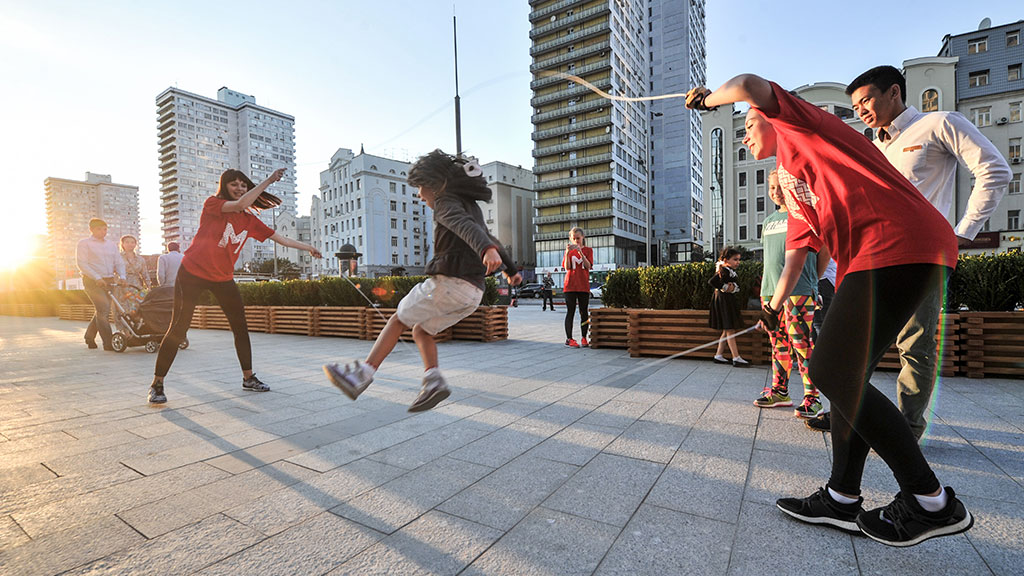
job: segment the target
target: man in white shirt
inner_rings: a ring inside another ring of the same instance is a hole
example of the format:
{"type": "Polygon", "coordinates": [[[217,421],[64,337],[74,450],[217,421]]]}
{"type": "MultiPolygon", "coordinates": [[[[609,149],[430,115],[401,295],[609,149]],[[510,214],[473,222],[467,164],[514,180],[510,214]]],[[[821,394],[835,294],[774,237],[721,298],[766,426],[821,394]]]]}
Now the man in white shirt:
{"type": "MultiPolygon", "coordinates": [[[[961,246],[974,239],[998,205],[1011,178],[1009,165],[991,142],[964,116],[956,112],[940,112],[922,113],[906,103],[906,82],[899,70],[891,66],[878,66],[858,76],[846,89],[855,111],[866,125],[878,131],[874,143],[895,167],[943,214],[949,217],[953,202],[957,163],[963,163],[976,178],[964,216],[953,226],[961,246]]],[[[898,404],[919,441],[927,425],[926,415],[937,376],[935,334],[943,300],[944,285],[935,285],[897,339],[902,368],[897,380],[898,404]]]]}
{"type": "Polygon", "coordinates": [[[123,280],[125,276],[124,260],[121,256],[116,243],[105,240],[107,233],[107,223],[100,219],[94,217],[89,223],[91,235],[79,241],[76,251],[76,262],[82,275],[85,291],[96,310],[84,336],[87,346],[91,349],[96,348],[95,337],[98,331],[101,338],[104,350],[113,350],[111,343],[112,333],[108,319],[111,306],[108,284],[119,278],[123,280]]]}
{"type": "Polygon", "coordinates": [[[167,244],[168,253],[159,256],[157,266],[157,284],[160,286],[174,286],[176,278],[183,256],[180,251],[180,245],[176,242],[171,242],[167,244]]]}

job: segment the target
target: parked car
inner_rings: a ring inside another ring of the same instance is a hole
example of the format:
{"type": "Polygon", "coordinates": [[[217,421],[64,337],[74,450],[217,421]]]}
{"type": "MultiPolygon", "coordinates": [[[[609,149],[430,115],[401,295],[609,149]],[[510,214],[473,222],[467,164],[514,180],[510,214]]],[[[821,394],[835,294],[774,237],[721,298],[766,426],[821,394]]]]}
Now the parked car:
{"type": "Polygon", "coordinates": [[[590,288],[591,298],[601,299],[603,294],[603,284],[597,283],[592,283],[590,288]]]}
{"type": "Polygon", "coordinates": [[[518,297],[523,298],[540,298],[543,287],[543,283],[529,283],[521,286],[518,289],[518,297]]]}

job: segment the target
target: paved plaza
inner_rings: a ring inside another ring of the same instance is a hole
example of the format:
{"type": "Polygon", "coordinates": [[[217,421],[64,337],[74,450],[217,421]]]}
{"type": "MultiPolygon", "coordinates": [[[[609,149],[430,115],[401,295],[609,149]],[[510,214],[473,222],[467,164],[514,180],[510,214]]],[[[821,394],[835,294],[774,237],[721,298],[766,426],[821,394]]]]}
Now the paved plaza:
{"type": "MultiPolygon", "coordinates": [[[[413,344],[399,344],[368,391],[354,403],[325,382],[322,363],[365,357],[371,341],[252,333],[256,374],[274,390],[263,394],[242,391],[230,332],[193,329],[166,382],[168,404],[150,407],[145,400],[156,356],[136,347],[122,354],[85,349],[82,322],[0,316],[0,574],[6,576],[62,574],[250,574],[254,575],[383,574],[594,574],[1021,575],[1024,559],[1024,380],[947,378],[942,381],[924,449],[941,482],[953,486],[977,519],[972,531],[905,549],[890,548],[858,535],[797,523],[775,508],[778,496],[807,496],[826,481],[831,456],[828,435],[808,430],[788,409],[760,410],[751,404],[771,375],[766,367],[738,369],[705,361],[634,359],[624,350],[564,348],[563,312],[542,312],[536,300],[510,310],[510,339],[493,343],[449,342],[439,345],[441,367],[453,388],[453,396],[429,413],[409,414],[423,368],[413,344]]],[[[865,508],[885,505],[899,488],[883,463],[872,456],[864,477],[865,508]]],[[[892,395],[895,374],[876,373],[874,384],[892,395]]]]}

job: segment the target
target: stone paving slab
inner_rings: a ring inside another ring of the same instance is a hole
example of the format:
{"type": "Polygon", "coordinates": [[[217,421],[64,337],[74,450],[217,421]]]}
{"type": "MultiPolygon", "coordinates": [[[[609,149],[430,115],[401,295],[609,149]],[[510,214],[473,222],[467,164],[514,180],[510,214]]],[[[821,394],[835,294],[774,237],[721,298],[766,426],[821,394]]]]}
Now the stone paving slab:
{"type": "MultiPolygon", "coordinates": [[[[1024,381],[942,379],[922,449],[942,482],[955,487],[977,519],[972,531],[905,549],[888,548],[858,535],[800,523],[777,511],[777,497],[809,494],[826,482],[831,460],[830,435],[807,430],[789,409],[760,410],[751,403],[771,376],[765,367],[737,369],[704,361],[630,358],[625,350],[566,349],[560,340],[562,316],[524,305],[510,312],[510,340],[491,343],[449,342],[439,345],[441,367],[453,388],[452,397],[430,412],[410,415],[406,409],[419,390],[422,367],[414,345],[400,344],[358,402],[351,402],[323,380],[321,364],[364,357],[371,341],[252,333],[257,372],[274,390],[264,395],[241,391],[230,332],[192,330],[167,379],[169,404],[153,407],[144,402],[155,356],[135,348],[120,354],[86,350],[80,341],[86,323],[44,318],[0,317],[0,574],[692,574],[1019,574],[1024,552],[1024,381]]],[[[861,484],[867,508],[887,504],[898,488],[883,461],[871,454],[861,484]]],[[[895,374],[883,371],[871,382],[892,397],[895,374]]]]}

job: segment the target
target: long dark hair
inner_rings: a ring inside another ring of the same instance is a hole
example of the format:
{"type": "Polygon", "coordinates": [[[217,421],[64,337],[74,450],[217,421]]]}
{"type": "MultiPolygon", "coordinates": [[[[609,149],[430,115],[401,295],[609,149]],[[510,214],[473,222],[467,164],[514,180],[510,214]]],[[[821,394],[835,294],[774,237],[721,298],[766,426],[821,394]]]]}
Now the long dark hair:
{"type": "Polygon", "coordinates": [[[417,159],[408,172],[407,181],[412,187],[425,187],[440,195],[444,193],[449,184],[480,188],[489,193],[481,169],[474,159],[458,156],[454,156],[446,153],[439,149],[435,150],[417,159]]]}
{"type": "MultiPolygon", "coordinates": [[[[247,184],[248,190],[253,190],[256,186],[248,176],[241,171],[234,169],[227,169],[220,177],[218,184],[218,190],[216,196],[226,200],[232,200],[227,191],[227,186],[232,182],[239,180],[247,184]]],[[[282,204],[282,199],[264,190],[257,198],[250,207],[258,210],[262,210],[275,207],[282,204]]]]}
{"type": "Polygon", "coordinates": [[[735,248],[730,246],[727,246],[720,251],[719,260],[724,262],[725,261],[736,255],[741,254],[741,252],[735,248]]]}

